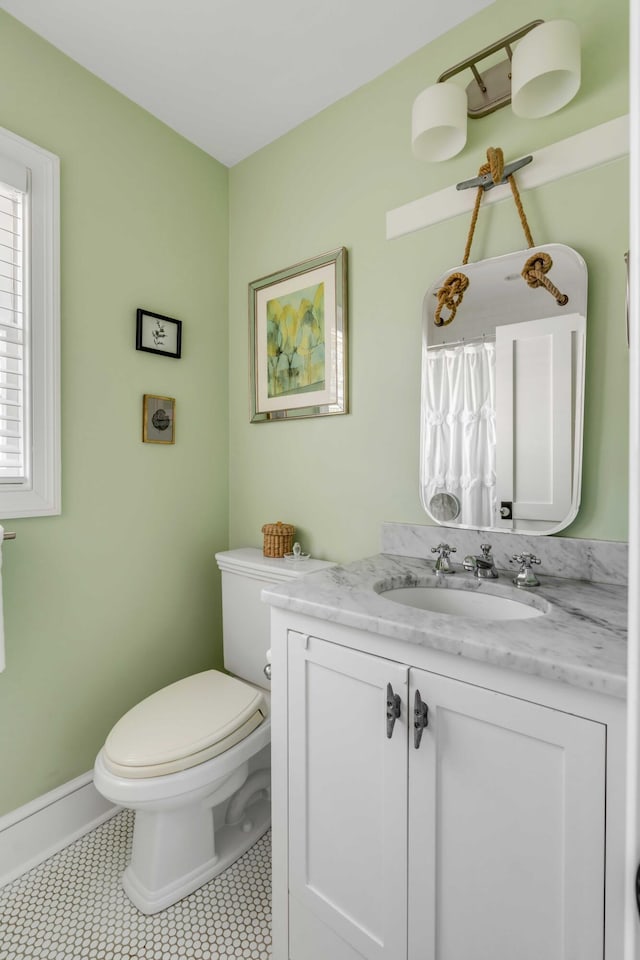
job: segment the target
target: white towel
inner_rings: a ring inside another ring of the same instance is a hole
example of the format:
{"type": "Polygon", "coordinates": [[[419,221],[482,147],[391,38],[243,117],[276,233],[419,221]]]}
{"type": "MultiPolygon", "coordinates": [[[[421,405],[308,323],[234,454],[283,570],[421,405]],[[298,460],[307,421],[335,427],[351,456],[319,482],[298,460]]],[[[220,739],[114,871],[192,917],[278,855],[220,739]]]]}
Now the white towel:
{"type": "Polygon", "coordinates": [[[0,524],[0,672],[4,671],[5,667],[4,632],[3,602],[2,587],[2,546],[4,538],[4,529],[0,524]]]}

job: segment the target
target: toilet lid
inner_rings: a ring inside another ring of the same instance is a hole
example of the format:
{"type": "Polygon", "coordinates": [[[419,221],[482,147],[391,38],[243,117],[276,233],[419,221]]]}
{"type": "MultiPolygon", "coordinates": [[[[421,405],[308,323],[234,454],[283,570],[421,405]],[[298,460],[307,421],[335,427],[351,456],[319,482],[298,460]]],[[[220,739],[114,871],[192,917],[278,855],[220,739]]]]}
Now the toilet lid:
{"type": "Polygon", "coordinates": [[[259,690],[240,680],[215,670],[210,670],[186,678],[161,689],[135,706],[118,721],[107,738],[103,753],[106,765],[115,773],[131,777],[157,776],[187,768],[219,754],[245,737],[262,722],[266,713],[263,695],[259,690]]]}

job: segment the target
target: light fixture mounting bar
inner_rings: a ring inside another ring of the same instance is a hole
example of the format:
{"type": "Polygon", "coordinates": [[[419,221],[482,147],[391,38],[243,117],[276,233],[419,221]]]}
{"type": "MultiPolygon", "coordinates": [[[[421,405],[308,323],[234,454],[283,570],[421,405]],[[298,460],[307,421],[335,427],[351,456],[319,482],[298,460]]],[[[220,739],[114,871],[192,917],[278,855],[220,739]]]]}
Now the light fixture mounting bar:
{"type": "Polygon", "coordinates": [[[474,76],[466,89],[468,103],[468,117],[479,118],[489,114],[511,102],[511,44],[520,39],[545,21],[537,19],[516,30],[459,63],[441,74],[437,82],[445,82],[465,70],[471,70],[474,76]],[[478,64],[501,50],[506,51],[506,58],[498,63],[489,67],[483,72],[478,69],[478,64]]]}

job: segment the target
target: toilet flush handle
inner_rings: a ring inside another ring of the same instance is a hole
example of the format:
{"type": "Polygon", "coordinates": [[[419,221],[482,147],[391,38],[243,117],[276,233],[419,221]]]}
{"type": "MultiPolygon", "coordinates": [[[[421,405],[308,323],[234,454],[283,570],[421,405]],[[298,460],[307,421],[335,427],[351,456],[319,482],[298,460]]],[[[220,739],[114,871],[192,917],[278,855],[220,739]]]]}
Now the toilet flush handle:
{"type": "Polygon", "coordinates": [[[267,679],[271,681],[271,648],[266,653],[267,662],[264,667],[263,671],[267,679]]]}

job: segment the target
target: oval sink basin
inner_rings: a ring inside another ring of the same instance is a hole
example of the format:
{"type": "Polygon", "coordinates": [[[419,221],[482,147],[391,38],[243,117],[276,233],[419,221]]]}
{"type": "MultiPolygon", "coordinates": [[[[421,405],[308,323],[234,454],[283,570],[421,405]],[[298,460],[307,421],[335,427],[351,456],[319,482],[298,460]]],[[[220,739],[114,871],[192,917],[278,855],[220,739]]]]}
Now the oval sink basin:
{"type": "Polygon", "coordinates": [[[543,616],[545,611],[533,605],[493,594],[481,593],[477,590],[468,590],[427,586],[397,588],[381,591],[379,595],[396,603],[444,615],[486,620],[510,620],[525,619],[543,616]]]}

